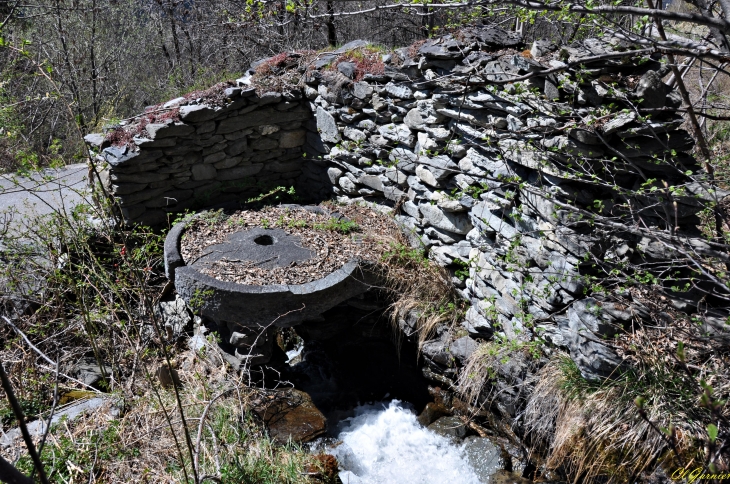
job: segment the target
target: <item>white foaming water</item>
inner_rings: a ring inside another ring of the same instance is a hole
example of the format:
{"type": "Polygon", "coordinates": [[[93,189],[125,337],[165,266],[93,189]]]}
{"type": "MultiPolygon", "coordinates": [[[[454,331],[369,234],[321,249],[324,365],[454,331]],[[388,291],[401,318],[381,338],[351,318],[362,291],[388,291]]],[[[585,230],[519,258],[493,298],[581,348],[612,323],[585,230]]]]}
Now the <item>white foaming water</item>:
{"type": "Polygon", "coordinates": [[[384,404],[360,406],[356,410],[356,416],[343,422],[343,428],[338,438],[344,443],[331,450],[345,470],[340,476],[344,484],[387,484],[391,483],[406,484],[480,484],[479,480],[469,464],[460,446],[455,445],[447,439],[420,426],[414,414],[403,407],[399,401],[393,400],[386,408],[384,404]]]}

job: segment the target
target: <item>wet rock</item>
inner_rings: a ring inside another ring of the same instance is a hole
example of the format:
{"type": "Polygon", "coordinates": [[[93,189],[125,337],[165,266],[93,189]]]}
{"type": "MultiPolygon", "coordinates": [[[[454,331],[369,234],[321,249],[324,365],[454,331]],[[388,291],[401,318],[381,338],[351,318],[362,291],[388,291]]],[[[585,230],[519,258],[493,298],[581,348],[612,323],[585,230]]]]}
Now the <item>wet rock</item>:
{"type": "Polygon", "coordinates": [[[532,484],[533,481],[519,476],[513,473],[503,470],[501,470],[492,475],[489,482],[491,484],[532,484]]]}
{"type": "Polygon", "coordinates": [[[328,454],[322,454],[313,456],[314,464],[309,466],[309,473],[314,474],[312,477],[321,478],[326,482],[335,482],[335,479],[338,473],[338,462],[335,456],[328,454]]]}
{"type": "Polygon", "coordinates": [[[282,444],[286,443],[290,440],[297,443],[309,442],[326,432],[326,418],[313,403],[311,398],[307,393],[294,389],[285,391],[263,396],[253,402],[254,411],[265,424],[268,429],[270,437],[282,444]]]}
{"type": "Polygon", "coordinates": [[[467,429],[464,423],[460,417],[451,416],[453,417],[441,417],[427,427],[430,430],[437,434],[455,441],[463,439],[467,433],[467,429]]]}
{"type": "Polygon", "coordinates": [[[470,465],[481,482],[485,484],[491,484],[495,482],[495,474],[504,469],[506,464],[502,456],[502,452],[500,447],[487,438],[472,436],[465,439],[463,447],[464,453],[470,465]]]}
{"type": "Polygon", "coordinates": [[[449,410],[442,404],[437,403],[433,402],[429,402],[421,413],[418,417],[418,421],[422,426],[427,427],[440,418],[450,415],[449,410]]]}

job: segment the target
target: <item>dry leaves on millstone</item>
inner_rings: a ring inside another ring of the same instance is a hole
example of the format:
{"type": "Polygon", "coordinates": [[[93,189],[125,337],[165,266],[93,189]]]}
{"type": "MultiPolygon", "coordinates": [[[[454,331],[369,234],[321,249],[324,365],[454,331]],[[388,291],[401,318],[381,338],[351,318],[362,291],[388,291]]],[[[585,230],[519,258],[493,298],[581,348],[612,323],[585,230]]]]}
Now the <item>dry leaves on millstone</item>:
{"type": "Polygon", "coordinates": [[[252,261],[234,261],[223,259],[214,262],[200,271],[219,280],[248,285],[302,284],[323,278],[353,259],[379,261],[387,248],[383,241],[385,237],[398,230],[392,220],[366,207],[355,205],[326,207],[333,212],[337,211],[358,224],[358,231],[347,234],[320,228],[314,228],[315,224],[325,224],[332,218],[328,215],[315,213],[299,208],[268,207],[258,211],[240,211],[223,220],[213,220],[199,219],[191,223],[186,230],[181,245],[181,253],[186,263],[199,259],[207,247],[224,242],[228,236],[236,232],[257,227],[265,227],[282,229],[289,234],[299,236],[302,247],[312,250],[317,255],[306,261],[293,263],[289,266],[266,269],[256,266],[252,261]]]}

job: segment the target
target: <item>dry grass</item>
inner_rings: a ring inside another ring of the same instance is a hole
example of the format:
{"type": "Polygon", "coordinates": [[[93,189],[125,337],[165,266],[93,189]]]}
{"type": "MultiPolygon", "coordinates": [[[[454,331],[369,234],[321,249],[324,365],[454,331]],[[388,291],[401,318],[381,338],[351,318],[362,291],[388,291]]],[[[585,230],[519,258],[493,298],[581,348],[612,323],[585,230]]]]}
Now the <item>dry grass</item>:
{"type": "MultiPolygon", "coordinates": [[[[707,338],[698,324],[691,317],[672,308],[661,294],[649,287],[632,289],[632,299],[643,304],[653,321],[636,322],[607,344],[614,349],[630,369],[614,379],[594,382],[585,379],[567,354],[557,353],[525,383],[528,399],[519,426],[524,431],[523,440],[533,459],[547,469],[567,476],[569,481],[587,484],[635,482],[661,465],[668,475],[679,467],[693,469],[707,464],[708,424],[726,421],[730,415],[730,365],[727,342],[719,338],[707,338]],[[709,386],[719,413],[714,414],[703,400],[707,394],[704,385],[709,386]]],[[[526,364],[540,364],[541,347],[536,343],[494,340],[480,345],[459,375],[458,390],[472,408],[489,407],[497,398],[498,385],[492,385],[500,375],[500,366],[516,359],[526,360],[526,364]]],[[[718,469],[727,469],[729,462],[727,454],[714,461],[718,469]]],[[[728,435],[720,433],[715,449],[723,445],[728,435]]]]}
{"type": "Polygon", "coordinates": [[[394,299],[390,307],[390,315],[394,330],[399,337],[403,334],[398,320],[416,319],[413,330],[417,335],[419,347],[432,336],[438,326],[453,328],[459,321],[463,313],[461,309],[463,303],[458,296],[446,270],[425,258],[422,250],[410,248],[401,232],[398,230],[383,236],[383,242],[389,248],[383,255],[378,268],[381,272],[385,287],[394,299]]]}
{"type": "MultiPolygon", "coordinates": [[[[701,334],[700,327],[688,316],[675,310],[659,295],[646,288],[633,291],[633,298],[647,306],[653,321],[628,328],[610,344],[630,368],[617,378],[600,382],[590,382],[584,379],[568,355],[555,356],[534,378],[535,389],[528,402],[524,416],[526,439],[535,455],[544,457],[547,469],[562,469],[572,478],[586,483],[601,482],[618,483],[631,482],[660,463],[668,473],[679,467],[694,468],[706,465],[707,425],[730,417],[730,408],[727,403],[730,396],[730,363],[727,358],[727,345],[719,338],[708,338],[701,334]],[[713,414],[703,402],[704,385],[710,386],[720,414],[713,414]],[[676,355],[684,343],[681,359],[676,355]]],[[[720,469],[727,469],[729,457],[723,456],[714,463],[720,469]]],[[[716,445],[723,445],[721,436],[716,445]]]]}
{"type": "MultiPolygon", "coordinates": [[[[50,433],[43,457],[48,472],[54,482],[82,481],[103,483],[134,482],[185,482],[181,462],[186,466],[188,477],[192,479],[190,453],[185,443],[183,426],[173,390],[162,386],[155,375],[158,363],[150,360],[145,371],[150,378],[141,377],[140,386],[147,390],[138,395],[112,396],[110,400],[122,405],[123,413],[118,417],[110,416],[109,405],[72,421],[56,425],[50,433]]],[[[241,375],[227,370],[215,343],[208,343],[205,349],[197,352],[190,350],[179,355],[177,369],[184,412],[198,462],[198,476],[214,476],[223,482],[313,483],[312,476],[319,475],[326,461],[294,446],[275,446],[268,438],[262,426],[250,411],[250,402],[258,390],[246,386],[241,375]]],[[[23,454],[22,444],[6,453],[6,457],[23,454]]],[[[26,456],[19,461],[19,467],[27,472],[31,467],[26,456]]]]}
{"type": "MultiPolygon", "coordinates": [[[[198,454],[198,475],[212,475],[224,482],[277,483],[308,482],[326,462],[315,461],[307,452],[292,446],[275,446],[265,433],[264,427],[250,412],[249,402],[257,391],[242,383],[243,376],[225,366],[216,344],[210,341],[202,351],[188,350],[182,339],[166,337],[164,329],[153,331],[155,313],[151,309],[162,294],[161,237],[142,230],[132,233],[105,226],[88,226],[83,218],[64,220],[55,217],[48,220],[31,220],[19,240],[4,239],[6,246],[0,270],[0,281],[7,287],[30,286],[25,295],[34,301],[36,311],[18,315],[9,311],[11,296],[0,298],[0,309],[25,333],[34,346],[55,360],[58,356],[62,373],[72,375],[78,358],[92,354],[111,368],[104,394],[121,409],[117,415],[102,410],[56,425],[49,435],[41,457],[52,482],[185,482],[185,473],[192,480],[192,453],[198,454]],[[178,393],[157,376],[168,355],[174,355],[181,384],[178,393]],[[185,428],[196,451],[192,452],[186,442],[185,428]],[[30,237],[39,245],[26,244],[30,237]]],[[[54,398],[54,369],[5,323],[0,328],[3,345],[0,354],[28,421],[47,416],[54,398]]],[[[28,475],[32,467],[22,442],[0,451],[28,475]]],[[[80,395],[78,381],[59,377],[58,396],[80,395]]],[[[17,426],[6,404],[0,405],[3,430],[17,426]]]]}
{"type": "Polygon", "coordinates": [[[705,435],[701,422],[694,413],[692,407],[679,408],[665,395],[658,392],[646,408],[646,415],[653,425],[643,418],[632,397],[640,383],[627,379],[620,382],[611,382],[604,385],[581,385],[579,372],[567,355],[552,360],[536,377],[537,384],[525,410],[525,428],[534,454],[544,456],[546,468],[553,470],[562,468],[572,477],[586,483],[597,482],[623,483],[632,481],[661,461],[668,468],[677,467],[669,443],[658,427],[668,428],[671,421],[676,427],[676,447],[687,462],[700,456],[695,441],[705,435]]]}

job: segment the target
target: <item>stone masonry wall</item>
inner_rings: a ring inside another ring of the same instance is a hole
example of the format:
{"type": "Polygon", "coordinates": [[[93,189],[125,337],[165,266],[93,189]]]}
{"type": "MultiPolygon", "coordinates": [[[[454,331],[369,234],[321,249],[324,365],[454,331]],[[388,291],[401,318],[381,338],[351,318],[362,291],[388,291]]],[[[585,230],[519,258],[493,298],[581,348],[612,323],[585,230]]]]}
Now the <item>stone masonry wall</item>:
{"type": "MultiPolygon", "coordinates": [[[[131,147],[105,147],[102,136],[90,137],[106,167],[109,188],[121,202],[127,220],[152,224],[163,222],[166,212],[183,210],[202,199],[208,203],[245,198],[264,185],[294,185],[300,195],[311,198],[363,199],[392,206],[412,245],[425,248],[433,261],[450,269],[462,297],[470,303],[459,335],[444,331],[422,346],[429,370],[455,383],[457,368],[464,364],[479,342],[498,335],[526,344],[539,338],[568,352],[586,378],[608,377],[625,363],[605,340],[633,322],[649,318],[648,309],[628,291],[610,283],[609,269],[668,262],[679,254],[662,237],[678,237],[695,248],[711,249],[696,236],[697,212],[724,194],[711,191],[690,151],[694,144],[676,110],[682,104],[678,94],[661,80],[668,72],[660,60],[615,38],[589,39],[562,48],[538,41],[528,50],[514,34],[487,27],[471,29],[382,55],[358,40],[303,67],[295,63],[301,83],[257,96],[251,86],[253,70],[224,91],[228,101],[218,107],[206,106],[206,99],[179,98],[162,109],[179,108],[179,120],[148,124],[131,147]],[[377,58],[369,73],[361,60],[377,58]],[[606,282],[607,292],[593,287],[595,280],[606,282]]],[[[525,393],[526,369],[509,364],[499,368],[498,407],[513,417],[525,393]]],[[[656,282],[675,308],[692,313],[702,295],[692,289],[675,290],[687,272],[680,270],[656,282]]],[[[702,316],[708,332],[722,333],[726,313],[708,297],[709,309],[702,316]]],[[[400,320],[405,333],[412,334],[413,317],[400,320]]]]}
{"type": "Polygon", "coordinates": [[[303,174],[302,151],[307,132],[303,124],[312,117],[307,104],[300,101],[301,96],[283,96],[279,93],[269,93],[258,97],[252,89],[225,88],[226,106],[207,106],[204,99],[178,98],[149,111],[161,110],[178,114],[161,122],[146,122],[145,114],[132,126],[137,134],[129,143],[118,146],[108,146],[108,139],[100,135],[90,135],[86,138],[97,150],[103,147],[96,159],[104,165],[103,177],[106,187],[119,201],[124,218],[130,222],[158,225],[167,222],[167,214],[255,196],[272,187],[293,185],[303,174]]]}

